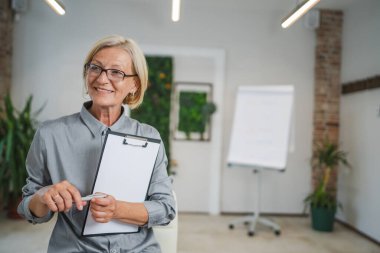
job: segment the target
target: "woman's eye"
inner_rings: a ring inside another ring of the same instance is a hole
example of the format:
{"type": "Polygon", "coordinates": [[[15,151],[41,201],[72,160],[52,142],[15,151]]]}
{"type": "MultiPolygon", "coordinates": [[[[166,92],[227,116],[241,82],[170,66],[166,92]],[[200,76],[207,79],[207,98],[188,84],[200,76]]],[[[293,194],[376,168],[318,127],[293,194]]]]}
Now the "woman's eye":
{"type": "Polygon", "coordinates": [[[121,71],[117,70],[113,70],[112,68],[111,73],[113,75],[120,76],[124,76],[124,75],[121,71]]]}
{"type": "Polygon", "coordinates": [[[100,67],[99,67],[95,65],[90,65],[90,68],[88,68],[92,71],[96,71],[96,72],[100,71],[100,67]]]}

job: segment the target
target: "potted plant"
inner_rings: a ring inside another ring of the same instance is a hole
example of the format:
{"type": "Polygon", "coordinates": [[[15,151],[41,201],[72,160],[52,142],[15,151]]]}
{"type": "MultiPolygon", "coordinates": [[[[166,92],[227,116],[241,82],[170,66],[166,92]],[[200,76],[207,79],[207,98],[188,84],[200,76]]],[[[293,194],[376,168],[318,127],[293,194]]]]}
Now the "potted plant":
{"type": "Polygon", "coordinates": [[[25,164],[26,156],[35,133],[35,121],[31,114],[32,95],[28,98],[24,107],[21,111],[17,111],[14,107],[13,103],[9,94],[4,96],[0,109],[0,197],[3,201],[4,205],[8,208],[8,217],[12,218],[16,218],[17,213],[16,210],[18,203],[22,195],[22,188],[25,183],[27,175],[25,164]]]}
{"type": "Polygon", "coordinates": [[[330,177],[332,172],[337,169],[340,164],[341,164],[347,167],[351,167],[347,159],[347,153],[338,149],[338,145],[326,140],[322,144],[318,145],[312,160],[312,165],[318,172],[319,177],[315,190],[304,199],[305,205],[310,205],[311,210],[312,224],[313,229],[320,231],[332,231],[333,227],[336,210],[339,205],[336,198],[336,188],[330,186],[330,177]]]}

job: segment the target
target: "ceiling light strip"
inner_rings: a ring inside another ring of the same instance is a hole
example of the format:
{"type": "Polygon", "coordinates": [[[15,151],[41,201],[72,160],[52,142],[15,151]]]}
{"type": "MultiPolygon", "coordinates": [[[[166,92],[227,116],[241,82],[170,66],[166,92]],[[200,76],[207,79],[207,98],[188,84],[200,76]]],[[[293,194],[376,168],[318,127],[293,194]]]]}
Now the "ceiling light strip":
{"type": "Polygon", "coordinates": [[[63,5],[59,2],[55,0],[45,0],[46,3],[59,15],[63,15],[65,14],[65,10],[63,5]]]}
{"type": "Polygon", "coordinates": [[[172,21],[174,22],[178,22],[180,18],[180,0],[172,0],[172,21]]]}
{"type": "Polygon", "coordinates": [[[301,17],[318,3],[321,0],[305,0],[305,1],[298,5],[284,20],[281,25],[283,28],[287,28],[291,25],[301,17]]]}

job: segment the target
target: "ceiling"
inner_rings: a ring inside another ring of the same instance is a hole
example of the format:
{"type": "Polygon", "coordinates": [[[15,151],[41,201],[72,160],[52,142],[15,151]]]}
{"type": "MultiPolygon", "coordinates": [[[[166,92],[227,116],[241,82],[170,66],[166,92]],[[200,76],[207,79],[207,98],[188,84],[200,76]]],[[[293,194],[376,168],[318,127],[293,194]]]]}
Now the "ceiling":
{"type": "Polygon", "coordinates": [[[343,9],[347,8],[353,4],[360,2],[362,0],[322,0],[315,6],[318,8],[323,9],[340,9],[345,10],[343,9]]]}

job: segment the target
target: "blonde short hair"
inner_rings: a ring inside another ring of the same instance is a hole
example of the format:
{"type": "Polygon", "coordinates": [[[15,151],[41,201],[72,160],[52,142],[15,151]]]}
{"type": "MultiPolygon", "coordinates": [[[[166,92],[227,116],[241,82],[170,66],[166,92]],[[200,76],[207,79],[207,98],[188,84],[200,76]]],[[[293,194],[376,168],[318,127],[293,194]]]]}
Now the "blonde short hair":
{"type": "Polygon", "coordinates": [[[145,92],[147,88],[148,80],[148,70],[146,60],[144,55],[142,51],[135,41],[131,39],[126,39],[119,35],[112,35],[97,41],[89,52],[85,60],[83,74],[83,78],[87,77],[86,76],[86,70],[85,65],[91,62],[94,56],[101,50],[105,48],[114,47],[118,47],[124,49],[130,56],[132,60],[133,64],[133,70],[138,76],[139,82],[137,86],[137,90],[133,95],[129,95],[124,99],[123,103],[127,105],[132,109],[136,108],[142,103],[145,92]]]}

